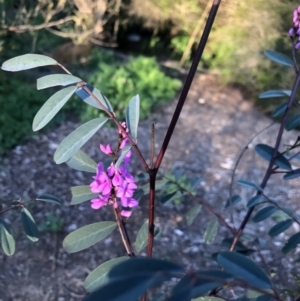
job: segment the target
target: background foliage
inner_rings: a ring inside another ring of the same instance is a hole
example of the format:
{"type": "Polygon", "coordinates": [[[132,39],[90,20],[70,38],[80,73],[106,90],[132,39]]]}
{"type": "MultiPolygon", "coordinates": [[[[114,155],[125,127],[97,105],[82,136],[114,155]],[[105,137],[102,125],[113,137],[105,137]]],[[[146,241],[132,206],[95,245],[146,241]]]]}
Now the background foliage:
{"type": "MultiPolygon", "coordinates": [[[[49,54],[67,64],[78,64],[73,71],[75,75],[79,68],[85,70],[85,76],[104,93],[116,108],[117,113],[121,112],[132,95],[139,93],[142,100],[141,117],[146,118],[147,112],[162,103],[173,98],[180,86],[178,82],[166,77],[156,62],[171,57],[179,61],[192,35],[198,40],[202,31],[210,2],[194,0],[182,1],[132,0],[128,2],[116,1],[108,1],[108,5],[102,7],[103,21],[110,12],[114,11],[112,19],[100,26],[87,22],[88,16],[92,11],[82,10],[83,1],[62,1],[40,0],[36,2],[28,1],[5,1],[1,7],[3,19],[0,34],[0,57],[2,61],[10,57],[30,52],[49,54]],[[118,45],[118,53],[134,55],[125,61],[113,52],[109,52],[86,43],[87,39],[95,42],[95,38],[100,43],[112,43],[111,46],[118,45]],[[55,27],[50,27],[51,34],[47,29],[47,16],[52,16],[51,21],[58,21],[64,17],[76,18],[55,27]],[[198,30],[194,30],[201,18],[202,22],[198,30]],[[40,30],[36,30],[37,25],[42,25],[40,30]],[[72,42],[67,41],[64,37],[71,38],[72,42]],[[152,58],[141,56],[151,54],[152,58]],[[27,30],[22,29],[23,24],[27,30]],[[39,4],[41,9],[37,10],[39,4]]],[[[221,82],[239,84],[249,97],[255,98],[262,91],[274,88],[275,81],[277,88],[287,88],[287,83],[291,81],[292,72],[282,72],[283,68],[263,59],[263,50],[268,48],[289,54],[290,41],[286,33],[292,23],[290,12],[299,2],[295,0],[265,0],[242,1],[234,0],[223,2],[201,64],[201,68],[217,73],[221,82]],[[273,73],[267,72],[272,67],[273,73]]],[[[30,124],[31,110],[36,110],[35,104],[24,108],[22,116],[2,116],[2,122],[11,127],[10,134],[6,133],[2,125],[1,130],[1,152],[17,143],[21,137],[31,134],[29,128],[24,127],[23,133],[15,136],[13,128],[24,123],[30,124]]],[[[79,118],[85,120],[96,115],[94,108],[85,109],[78,100],[72,108],[79,118]]],[[[27,83],[16,76],[15,80],[25,102],[35,103],[39,99],[27,92],[27,83]]],[[[276,104],[276,98],[256,102],[267,112],[271,112],[276,104]]],[[[19,105],[19,101],[10,101],[9,105],[1,103],[1,109],[13,111],[19,105]]],[[[0,92],[10,98],[11,90],[7,83],[0,92]]],[[[97,4],[97,10],[104,1],[90,0],[93,7],[97,4]]],[[[194,41],[187,59],[191,59],[196,46],[194,41]]],[[[40,91],[38,98],[45,98],[40,91]]]]}

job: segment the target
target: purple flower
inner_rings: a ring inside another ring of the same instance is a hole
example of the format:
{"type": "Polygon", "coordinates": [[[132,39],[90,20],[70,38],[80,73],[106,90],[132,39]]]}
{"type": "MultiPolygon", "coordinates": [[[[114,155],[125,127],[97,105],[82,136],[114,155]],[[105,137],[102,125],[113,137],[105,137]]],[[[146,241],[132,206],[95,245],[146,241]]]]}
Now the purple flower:
{"type": "Polygon", "coordinates": [[[107,205],[109,198],[109,196],[105,197],[98,196],[100,197],[91,200],[91,207],[96,210],[101,208],[102,207],[107,205]]]}
{"type": "Polygon", "coordinates": [[[132,198],[127,198],[123,197],[122,199],[121,197],[121,204],[123,207],[127,207],[132,208],[138,206],[138,201],[132,198]]]}
{"type": "MultiPolygon", "coordinates": [[[[109,204],[116,208],[123,207],[120,214],[125,217],[129,217],[131,214],[131,208],[138,206],[138,201],[132,198],[137,187],[134,177],[128,170],[132,153],[130,150],[123,159],[123,163],[117,169],[113,162],[105,171],[103,164],[100,162],[97,167],[96,176],[93,177],[94,181],[90,184],[90,188],[93,193],[97,193],[98,197],[91,200],[91,207],[94,209],[98,209],[109,204]]],[[[119,134],[121,139],[120,150],[124,148],[128,144],[129,140],[123,132],[119,128],[119,134]]],[[[104,145],[100,144],[100,148],[102,152],[108,155],[114,154],[110,144],[104,145]]],[[[124,121],[121,125],[127,134],[129,131],[125,122],[124,121]]]]}
{"type": "Polygon", "coordinates": [[[106,195],[110,194],[111,190],[112,187],[110,178],[108,176],[104,170],[103,165],[102,163],[99,163],[97,169],[97,171],[96,176],[92,177],[94,178],[94,180],[90,185],[91,191],[94,193],[103,193],[101,194],[106,195]]]}
{"type": "Polygon", "coordinates": [[[124,197],[129,198],[133,196],[135,189],[136,191],[137,185],[134,183],[129,183],[126,181],[124,181],[122,185],[118,187],[117,193],[117,197],[122,198],[124,197]]]}
{"type": "Polygon", "coordinates": [[[125,217],[130,217],[132,213],[132,212],[128,210],[122,210],[120,214],[125,217]]]}
{"type": "Polygon", "coordinates": [[[105,146],[101,144],[100,143],[100,148],[103,153],[108,155],[113,153],[113,151],[110,144],[107,144],[107,146],[105,146]]]}

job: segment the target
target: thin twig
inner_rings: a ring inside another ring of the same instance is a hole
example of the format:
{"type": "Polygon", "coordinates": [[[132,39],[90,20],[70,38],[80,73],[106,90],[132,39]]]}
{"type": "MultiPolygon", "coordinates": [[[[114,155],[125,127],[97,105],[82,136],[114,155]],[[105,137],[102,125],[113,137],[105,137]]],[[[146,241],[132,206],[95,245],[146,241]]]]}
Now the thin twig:
{"type": "Polygon", "coordinates": [[[74,20],[74,16],[68,16],[64,18],[59,20],[45,23],[37,25],[27,25],[11,26],[4,24],[0,25],[0,28],[5,29],[9,31],[13,31],[18,33],[22,32],[31,31],[35,31],[43,29],[47,29],[47,28],[61,25],[67,22],[73,21],[74,20]]]}
{"type": "MultiPolygon", "coordinates": [[[[268,181],[272,174],[272,170],[276,159],[284,130],[288,117],[290,110],[296,96],[296,93],[298,89],[300,82],[300,73],[298,73],[294,82],[292,91],[288,104],[287,108],[283,116],[281,123],[276,140],[273,154],[264,177],[260,185],[260,186],[263,190],[266,186],[268,181]]],[[[235,236],[234,237],[232,244],[230,248],[230,251],[234,250],[235,247],[244,229],[250,218],[255,207],[256,206],[254,206],[249,209],[244,218],[235,236]]],[[[259,192],[258,191],[257,195],[261,193],[259,192]]]]}
{"type": "Polygon", "coordinates": [[[121,216],[120,215],[119,211],[117,208],[113,208],[117,224],[121,237],[123,244],[129,257],[135,256],[135,255],[132,251],[130,241],[128,241],[128,237],[129,238],[126,234],[126,232],[124,229],[121,216]]]}
{"type": "Polygon", "coordinates": [[[25,202],[19,202],[18,204],[14,205],[11,206],[1,211],[0,210],[0,215],[8,211],[16,208],[21,207],[21,208],[25,206],[24,205],[28,204],[28,203],[37,201],[36,199],[32,199],[34,200],[30,200],[25,202]]]}
{"type": "Polygon", "coordinates": [[[232,212],[232,208],[231,204],[233,191],[233,185],[237,168],[243,156],[248,149],[250,144],[254,141],[253,140],[263,132],[275,124],[275,122],[272,122],[271,124],[261,130],[257,133],[251,138],[243,149],[239,156],[233,169],[231,179],[229,191],[230,213],[231,221],[233,228],[234,229],[235,229],[235,225],[233,216],[232,212]]]}
{"type": "Polygon", "coordinates": [[[151,149],[150,164],[150,168],[153,169],[154,156],[155,146],[155,123],[152,123],[151,132],[151,149]]]}

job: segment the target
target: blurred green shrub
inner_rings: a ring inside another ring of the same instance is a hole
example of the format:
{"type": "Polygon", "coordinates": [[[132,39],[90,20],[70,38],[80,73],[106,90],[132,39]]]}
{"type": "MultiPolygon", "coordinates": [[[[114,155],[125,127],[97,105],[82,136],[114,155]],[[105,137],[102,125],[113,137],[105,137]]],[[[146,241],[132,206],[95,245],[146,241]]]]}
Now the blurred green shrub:
{"type": "Polygon", "coordinates": [[[243,86],[250,97],[256,97],[257,101],[266,111],[270,111],[274,107],[273,100],[268,101],[264,100],[258,100],[257,96],[262,92],[270,89],[279,88],[289,88],[293,74],[293,70],[274,64],[264,56],[263,50],[268,49],[286,53],[287,55],[291,56],[291,43],[287,33],[292,24],[292,12],[298,3],[298,1],[292,0],[287,1],[271,0],[262,1],[256,0],[251,1],[251,5],[248,1],[241,1],[233,0],[229,6],[224,6],[218,19],[217,24],[222,22],[222,26],[216,26],[211,35],[203,62],[207,66],[211,69],[217,71],[224,83],[237,83],[243,86]]]}
{"type": "Polygon", "coordinates": [[[1,71],[0,76],[1,80],[0,91],[0,106],[1,110],[0,119],[0,153],[2,153],[9,148],[18,144],[25,138],[32,135],[32,131],[31,124],[35,113],[47,98],[47,92],[37,93],[37,92],[33,84],[29,84],[24,78],[16,77],[9,77],[1,71]]]}
{"type": "Polygon", "coordinates": [[[175,55],[175,57],[179,58],[180,59],[186,48],[190,38],[188,35],[178,35],[171,39],[171,43],[170,47],[172,48],[175,55]]]}
{"type": "MultiPolygon", "coordinates": [[[[172,99],[176,94],[181,85],[180,80],[171,78],[161,71],[160,67],[155,58],[150,58],[142,56],[135,58],[131,58],[126,62],[116,60],[113,54],[107,53],[97,50],[96,57],[98,64],[96,69],[87,81],[102,91],[111,103],[117,115],[121,120],[125,115],[125,109],[129,101],[134,95],[139,94],[141,99],[140,118],[144,119],[158,106],[172,99]]],[[[99,110],[92,107],[88,107],[80,116],[85,120],[99,116],[99,110]]]]}
{"type": "MultiPolygon", "coordinates": [[[[21,143],[25,139],[33,135],[32,126],[32,122],[35,115],[40,108],[54,92],[49,90],[45,90],[37,91],[33,79],[22,76],[10,75],[0,71],[0,78],[1,82],[0,89],[0,108],[1,112],[0,117],[0,154],[1,154],[8,149],[21,143]]],[[[49,126],[57,125],[64,121],[69,111],[78,116],[83,105],[79,101],[77,105],[75,100],[71,99],[64,109],[56,116],[49,126]]],[[[44,129],[47,130],[48,126],[44,129]]]]}

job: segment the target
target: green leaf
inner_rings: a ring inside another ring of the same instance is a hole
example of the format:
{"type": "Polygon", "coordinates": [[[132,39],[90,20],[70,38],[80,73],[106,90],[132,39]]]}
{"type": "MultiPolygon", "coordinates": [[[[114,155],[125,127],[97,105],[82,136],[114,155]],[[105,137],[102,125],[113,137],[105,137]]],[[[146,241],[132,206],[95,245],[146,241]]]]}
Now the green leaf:
{"type": "Polygon", "coordinates": [[[37,79],[37,90],[39,90],[51,87],[58,86],[65,86],[83,81],[81,79],[72,75],[66,74],[50,74],[52,75],[47,75],[37,79]]]}
{"type": "MultiPolygon", "coordinates": [[[[84,86],[98,99],[98,100],[108,111],[113,112],[112,106],[108,100],[99,90],[88,84],[84,86]]],[[[103,109],[98,103],[89,93],[84,90],[84,88],[80,88],[76,90],[77,97],[78,96],[85,102],[90,105],[99,109],[103,110],[103,109]]]]}
{"type": "Polygon", "coordinates": [[[267,50],[263,52],[269,59],[277,63],[281,64],[285,66],[294,67],[294,64],[291,58],[290,58],[284,54],[275,51],[267,50]]]}
{"type": "Polygon", "coordinates": [[[126,110],[126,123],[129,130],[129,132],[132,138],[136,140],[138,135],[139,112],[140,110],[140,100],[139,95],[135,95],[130,101],[126,110]]]}
{"type": "Polygon", "coordinates": [[[23,206],[21,213],[22,224],[25,232],[27,236],[31,241],[35,242],[39,240],[39,235],[37,227],[35,222],[30,212],[24,207],[23,206]]]}
{"type": "Polygon", "coordinates": [[[72,199],[70,204],[72,205],[76,205],[92,199],[95,198],[97,198],[99,194],[97,193],[92,193],[90,187],[90,186],[85,185],[87,186],[79,186],[71,187],[72,199]]]}
{"type": "Polygon", "coordinates": [[[296,169],[290,172],[286,173],[283,177],[284,180],[289,180],[294,179],[300,177],[300,168],[298,169],[296,169]]]}
{"type": "Polygon", "coordinates": [[[57,149],[54,155],[54,160],[56,164],[60,164],[65,162],[69,160],[91,137],[104,125],[108,118],[96,118],[84,124],[79,127],[65,138],[60,144],[57,149]]]}
{"type": "Polygon", "coordinates": [[[100,301],[98,300],[112,301],[137,300],[149,287],[153,286],[154,280],[152,275],[149,274],[145,275],[141,275],[128,277],[124,278],[124,277],[108,283],[104,286],[93,292],[84,299],[84,301],[100,301]]]}
{"type": "Polygon", "coordinates": [[[263,289],[270,288],[272,287],[272,285],[269,278],[261,268],[257,266],[255,262],[248,258],[238,253],[225,251],[226,252],[220,252],[217,257],[218,262],[225,270],[229,272],[235,276],[240,278],[247,282],[251,287],[255,287],[263,289]]]}
{"type": "Polygon", "coordinates": [[[97,167],[97,163],[92,159],[84,152],[82,150],[78,150],[66,163],[68,166],[76,170],[88,172],[95,174],[96,172],[97,167]]]}
{"type": "Polygon", "coordinates": [[[4,253],[9,256],[13,255],[15,252],[15,241],[12,235],[8,225],[4,220],[0,219],[0,243],[4,253]]]}
{"type": "Polygon", "coordinates": [[[63,203],[61,200],[52,195],[48,194],[42,194],[44,195],[39,195],[36,199],[37,201],[41,201],[55,204],[60,205],[64,204],[63,203]]]}
{"type": "Polygon", "coordinates": [[[285,254],[286,254],[295,249],[300,242],[300,232],[298,233],[297,233],[293,235],[289,238],[287,242],[282,249],[282,253],[285,254]]]}
{"type": "Polygon", "coordinates": [[[232,274],[224,271],[216,270],[209,270],[205,271],[198,271],[195,276],[196,279],[193,281],[192,290],[191,292],[192,298],[198,297],[206,293],[211,290],[223,285],[228,282],[234,280],[234,278],[232,274]]]}
{"type": "Polygon", "coordinates": [[[233,206],[240,202],[243,199],[238,195],[233,195],[231,198],[230,200],[230,198],[226,201],[225,208],[227,208],[231,206],[233,206]]]}
{"type": "Polygon", "coordinates": [[[194,299],[191,300],[193,301],[222,301],[225,299],[217,298],[218,297],[204,296],[206,297],[201,297],[194,299]]]}
{"type": "Polygon", "coordinates": [[[198,204],[196,205],[190,209],[186,215],[186,220],[188,225],[190,226],[201,211],[202,207],[202,205],[198,204]]]}
{"type": "Polygon", "coordinates": [[[128,146],[125,146],[122,150],[121,154],[116,163],[116,165],[115,163],[116,168],[120,168],[119,167],[123,161],[128,152],[130,151],[132,147],[131,145],[126,145],[128,146]]]}
{"type": "Polygon", "coordinates": [[[272,296],[268,295],[262,295],[258,297],[254,300],[257,301],[273,301],[274,299],[272,296]]]}
{"type": "Polygon", "coordinates": [[[275,118],[280,116],[284,113],[287,108],[288,104],[288,102],[284,102],[286,103],[283,103],[279,105],[274,109],[272,113],[272,117],[275,118]]]}
{"type": "Polygon", "coordinates": [[[250,208],[260,203],[260,202],[264,201],[264,198],[262,194],[258,194],[260,195],[253,196],[249,201],[248,200],[247,207],[250,208]]]}
{"type": "Polygon", "coordinates": [[[69,253],[73,253],[78,252],[87,248],[95,244],[103,239],[111,233],[117,226],[116,222],[112,221],[107,221],[103,222],[99,222],[88,225],[76,230],[71,233],[64,239],[63,244],[63,248],[69,253]]]}
{"type": "Polygon", "coordinates": [[[267,206],[257,212],[253,218],[253,221],[256,223],[260,222],[266,219],[272,215],[277,209],[275,206],[267,206]]]}
{"type": "MultiPolygon", "coordinates": [[[[139,230],[136,237],[135,246],[137,253],[139,253],[147,246],[148,242],[148,236],[149,226],[148,221],[147,219],[139,230]]],[[[160,231],[158,227],[155,227],[154,236],[154,237],[158,235],[160,231]]]]}
{"type": "Polygon", "coordinates": [[[217,233],[218,227],[218,221],[217,219],[213,219],[208,225],[204,234],[204,242],[207,244],[211,244],[214,240],[217,233]]]}
{"type": "Polygon", "coordinates": [[[146,289],[170,279],[172,277],[172,273],[183,273],[183,269],[181,267],[170,262],[152,258],[138,257],[140,258],[133,258],[122,262],[113,267],[108,274],[109,282],[90,294],[85,300],[86,301],[112,300],[117,301],[132,300],[136,300],[146,289]]]}
{"type": "Polygon", "coordinates": [[[259,95],[260,100],[261,99],[266,98],[270,98],[283,97],[290,96],[291,94],[291,90],[270,90],[265,92],[264,92],[259,95]]]}
{"type": "Polygon", "coordinates": [[[259,186],[249,181],[244,180],[240,180],[236,182],[239,184],[247,188],[253,188],[261,192],[264,190],[259,186]]]}
{"type": "Polygon", "coordinates": [[[49,57],[43,55],[35,54],[27,54],[19,56],[18,56],[8,60],[3,63],[1,69],[7,71],[13,71],[11,72],[25,70],[33,68],[51,65],[57,65],[58,63],[53,59],[49,57]]]}
{"type": "Polygon", "coordinates": [[[293,224],[293,220],[291,219],[287,219],[287,220],[279,222],[279,223],[275,225],[269,230],[268,234],[272,237],[274,237],[287,230],[293,224]]]}
{"type": "MultiPolygon", "coordinates": [[[[165,179],[157,180],[155,183],[155,190],[157,191],[165,187],[166,183],[168,183],[168,180],[164,178],[165,179]]],[[[141,187],[146,195],[147,194],[151,191],[150,190],[149,183],[146,184],[141,187]]]]}
{"type": "Polygon", "coordinates": [[[155,258],[140,257],[136,257],[126,261],[122,262],[113,268],[109,273],[109,277],[113,280],[122,277],[126,278],[127,277],[150,274],[158,277],[158,273],[184,273],[182,267],[174,263],[167,261],[155,258]]]}
{"type": "Polygon", "coordinates": [[[37,113],[34,118],[32,127],[33,131],[37,131],[41,129],[48,124],[59,111],[66,103],[70,98],[76,90],[77,88],[76,86],[72,86],[60,90],[50,97],[44,104],[37,113]]]}
{"type": "Polygon", "coordinates": [[[161,200],[160,200],[162,204],[164,204],[168,203],[177,198],[182,196],[182,193],[178,191],[174,191],[174,192],[169,193],[163,196],[161,200]]]}
{"type": "MultiPolygon", "coordinates": [[[[274,150],[274,148],[264,144],[259,144],[255,146],[255,148],[256,152],[263,158],[269,162],[270,162],[273,156],[274,150]]],[[[290,170],[292,169],[290,164],[288,160],[281,154],[278,153],[279,156],[276,157],[274,164],[281,168],[286,170],[290,170]]]]}
{"type": "Polygon", "coordinates": [[[296,115],[290,118],[286,123],[285,127],[287,131],[289,131],[296,128],[300,125],[300,115],[298,115],[300,114],[296,115]]]}
{"type": "Polygon", "coordinates": [[[172,294],[168,301],[190,301],[192,297],[191,292],[192,285],[193,281],[189,275],[185,275],[175,286],[172,291],[172,294]]]}
{"type": "Polygon", "coordinates": [[[85,288],[88,292],[92,292],[109,282],[108,274],[111,269],[116,265],[130,258],[126,257],[118,257],[105,262],[92,271],[85,280],[84,284],[85,288]]]}

